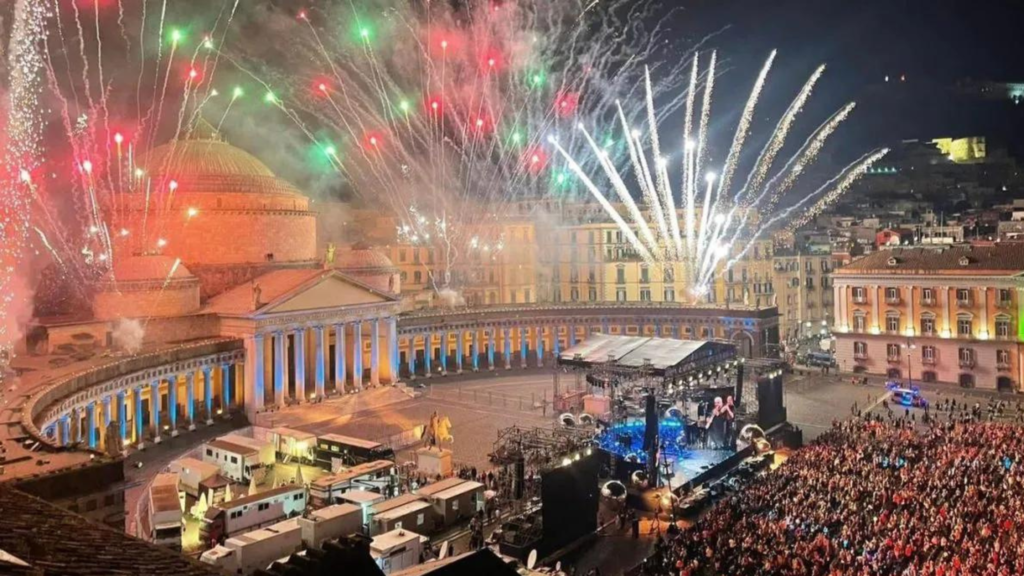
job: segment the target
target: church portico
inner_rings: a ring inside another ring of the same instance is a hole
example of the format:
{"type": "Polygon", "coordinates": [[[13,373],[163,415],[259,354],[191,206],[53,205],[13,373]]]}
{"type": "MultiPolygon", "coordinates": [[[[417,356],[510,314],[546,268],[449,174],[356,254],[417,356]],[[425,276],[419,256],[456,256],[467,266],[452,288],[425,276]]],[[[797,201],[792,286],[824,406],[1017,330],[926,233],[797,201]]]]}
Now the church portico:
{"type": "Polygon", "coordinates": [[[395,317],[399,304],[396,298],[334,270],[280,270],[257,277],[252,284],[238,287],[211,300],[209,309],[221,317],[222,333],[242,339],[249,353],[246,362],[246,409],[250,416],[272,407],[278,408],[297,403],[320,399],[328,395],[362,389],[367,380],[371,385],[396,382],[398,376],[395,362],[398,357],[391,344],[397,342],[395,317]]]}

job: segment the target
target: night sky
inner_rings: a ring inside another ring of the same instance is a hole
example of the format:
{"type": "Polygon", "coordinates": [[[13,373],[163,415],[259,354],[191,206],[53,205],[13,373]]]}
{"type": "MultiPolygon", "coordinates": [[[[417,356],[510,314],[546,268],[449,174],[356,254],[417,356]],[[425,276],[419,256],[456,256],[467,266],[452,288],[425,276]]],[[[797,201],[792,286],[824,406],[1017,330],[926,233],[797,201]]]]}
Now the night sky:
{"type": "Polygon", "coordinates": [[[1007,0],[939,1],[907,0],[689,0],[673,18],[675,28],[694,40],[719,31],[706,45],[717,48],[732,68],[724,77],[723,84],[736,88],[743,98],[759,66],[772,48],[780,50],[771,77],[776,83],[766,97],[766,107],[786,100],[819,62],[829,65],[809,108],[810,113],[825,113],[852,99],[860,105],[842,141],[852,148],[883,144],[901,139],[978,134],[1018,152],[1024,147],[1024,104],[1016,108],[1009,102],[984,102],[954,94],[952,88],[964,79],[1024,82],[1024,59],[1019,38],[1024,16],[1024,3],[1007,0]],[[897,82],[905,74],[906,82],[897,82]]]}

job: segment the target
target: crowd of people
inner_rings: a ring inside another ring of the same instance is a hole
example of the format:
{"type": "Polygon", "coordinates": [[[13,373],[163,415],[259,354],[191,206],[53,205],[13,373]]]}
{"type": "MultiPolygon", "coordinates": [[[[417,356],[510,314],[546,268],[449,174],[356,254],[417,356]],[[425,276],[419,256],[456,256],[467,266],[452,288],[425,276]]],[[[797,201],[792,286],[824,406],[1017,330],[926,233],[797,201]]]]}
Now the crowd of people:
{"type": "Polygon", "coordinates": [[[654,555],[643,564],[642,574],[662,576],[1007,576],[1024,574],[1024,436],[1020,427],[973,418],[931,419],[925,425],[904,417],[883,418],[870,415],[836,423],[813,444],[796,452],[783,466],[752,479],[708,511],[691,527],[672,531],[657,541],[654,555]]]}

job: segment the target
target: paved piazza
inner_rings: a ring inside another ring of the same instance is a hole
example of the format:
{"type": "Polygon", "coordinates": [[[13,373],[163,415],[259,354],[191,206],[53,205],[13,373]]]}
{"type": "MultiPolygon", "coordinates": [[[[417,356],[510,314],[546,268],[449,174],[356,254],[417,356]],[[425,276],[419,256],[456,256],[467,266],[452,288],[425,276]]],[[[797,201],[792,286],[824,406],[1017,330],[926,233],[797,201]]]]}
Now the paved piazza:
{"type": "MultiPolygon", "coordinates": [[[[419,379],[410,386],[415,396],[390,388],[374,389],[340,400],[290,408],[261,416],[257,424],[265,426],[287,426],[317,434],[336,433],[377,440],[384,440],[426,422],[434,410],[451,418],[454,438],[453,456],[456,463],[484,467],[498,431],[511,425],[530,426],[549,426],[553,424],[552,411],[539,408],[542,397],[550,401],[553,386],[551,370],[525,372],[486,372],[446,378],[419,379]]],[[[855,401],[862,408],[878,404],[885,392],[881,381],[873,381],[867,386],[851,385],[849,377],[815,375],[789,375],[786,380],[786,403],[790,421],[804,429],[805,439],[812,439],[829,427],[833,419],[847,417],[855,401]]],[[[924,393],[933,401],[943,395],[964,396],[960,390],[931,388],[924,393]]],[[[561,376],[561,389],[573,386],[574,378],[570,374],[561,376]]],[[[400,459],[411,459],[408,449],[400,453],[400,459]]]]}

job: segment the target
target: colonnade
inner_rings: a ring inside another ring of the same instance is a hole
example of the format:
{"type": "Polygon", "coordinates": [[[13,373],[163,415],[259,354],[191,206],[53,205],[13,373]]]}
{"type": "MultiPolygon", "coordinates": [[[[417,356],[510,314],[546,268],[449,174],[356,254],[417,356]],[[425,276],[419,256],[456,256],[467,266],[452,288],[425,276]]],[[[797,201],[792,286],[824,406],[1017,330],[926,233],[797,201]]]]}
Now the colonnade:
{"type": "Polygon", "coordinates": [[[397,333],[396,318],[390,317],[331,322],[274,328],[246,337],[246,347],[251,359],[254,410],[261,410],[268,400],[266,396],[268,386],[273,393],[269,401],[278,406],[326,397],[329,385],[337,393],[362,389],[367,382],[374,386],[395,381],[397,376],[397,333]]]}
{"type": "Polygon", "coordinates": [[[244,387],[239,380],[242,364],[239,360],[166,374],[146,381],[135,381],[73,406],[66,412],[57,417],[46,432],[59,445],[83,444],[92,449],[106,449],[112,422],[116,427],[116,433],[124,446],[135,444],[142,447],[147,439],[158,444],[165,435],[176,437],[183,429],[194,430],[198,423],[213,424],[215,416],[227,414],[235,407],[244,403],[244,387]]]}
{"type": "Polygon", "coordinates": [[[401,373],[407,377],[459,374],[466,370],[470,371],[539,367],[557,357],[563,349],[572,347],[592,333],[600,332],[606,334],[660,336],[680,339],[683,328],[677,323],[664,323],[656,321],[643,324],[615,322],[605,319],[599,322],[557,323],[510,323],[502,325],[439,328],[435,329],[420,327],[403,331],[400,352],[402,359],[401,373]]]}

